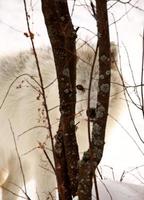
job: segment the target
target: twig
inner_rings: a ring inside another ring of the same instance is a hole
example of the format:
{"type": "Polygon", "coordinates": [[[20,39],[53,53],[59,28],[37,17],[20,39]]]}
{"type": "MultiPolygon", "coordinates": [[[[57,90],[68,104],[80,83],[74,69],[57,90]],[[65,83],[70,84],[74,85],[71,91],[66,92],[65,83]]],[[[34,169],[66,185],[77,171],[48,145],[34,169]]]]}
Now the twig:
{"type": "Polygon", "coordinates": [[[7,98],[12,87],[16,81],[20,78],[24,76],[28,76],[30,78],[37,84],[39,85],[37,86],[40,86],[38,82],[29,74],[25,73],[26,74],[22,74],[17,77],[13,80],[9,86],[4,98],[1,104],[0,105],[0,109],[1,109],[5,102],[7,98]]]}
{"type": "Polygon", "coordinates": [[[15,196],[19,197],[23,199],[27,199],[27,198],[17,194],[11,190],[9,190],[9,189],[4,187],[3,185],[2,188],[4,190],[5,190],[10,193],[14,195],[15,196]]]}
{"type": "MultiPolygon", "coordinates": [[[[88,95],[88,100],[87,109],[89,112],[90,108],[90,101],[91,97],[90,99],[91,94],[91,90],[92,82],[93,73],[94,69],[97,56],[98,52],[98,44],[97,42],[96,49],[94,55],[93,62],[91,68],[90,76],[89,80],[88,95]]],[[[91,164],[92,169],[93,167],[93,163],[92,159],[93,160],[92,145],[91,140],[90,125],[90,118],[88,114],[88,124],[87,122],[88,130],[88,136],[89,146],[90,152],[91,164]]],[[[95,172],[93,175],[94,179],[94,183],[95,189],[97,200],[99,200],[99,195],[98,190],[96,177],[95,172]]]]}
{"type": "Polygon", "coordinates": [[[117,124],[126,132],[124,133],[128,133],[127,134],[134,143],[143,156],[144,156],[144,153],[135,140],[131,135],[125,127],[124,129],[124,126],[116,119],[111,115],[109,114],[110,117],[116,122],[117,122],[117,124]]]}
{"type": "Polygon", "coordinates": [[[27,133],[35,129],[41,128],[48,129],[48,127],[44,126],[36,126],[32,127],[24,131],[17,136],[20,137],[26,133],[27,133]]]}
{"type": "Polygon", "coordinates": [[[44,146],[45,145],[39,142],[39,148],[41,148],[42,149],[44,154],[49,162],[52,168],[56,175],[56,171],[54,166],[46,151],[44,146]]]}
{"type": "Polygon", "coordinates": [[[41,72],[38,58],[35,47],[33,39],[33,35],[31,31],[29,23],[29,19],[27,11],[27,7],[26,0],[23,0],[25,12],[25,14],[27,25],[29,35],[32,47],[32,48],[34,55],[36,64],[39,77],[41,90],[42,90],[42,94],[43,100],[45,102],[43,102],[45,110],[47,122],[48,124],[50,137],[51,139],[52,151],[54,159],[55,162],[55,157],[54,144],[52,132],[50,119],[49,116],[47,103],[46,98],[44,86],[41,72]]]}
{"type": "Polygon", "coordinates": [[[9,119],[9,123],[10,127],[13,137],[15,148],[19,163],[21,172],[24,185],[25,194],[27,194],[26,183],[24,172],[21,159],[19,153],[16,140],[14,131],[13,130],[10,120],[9,119]]]}

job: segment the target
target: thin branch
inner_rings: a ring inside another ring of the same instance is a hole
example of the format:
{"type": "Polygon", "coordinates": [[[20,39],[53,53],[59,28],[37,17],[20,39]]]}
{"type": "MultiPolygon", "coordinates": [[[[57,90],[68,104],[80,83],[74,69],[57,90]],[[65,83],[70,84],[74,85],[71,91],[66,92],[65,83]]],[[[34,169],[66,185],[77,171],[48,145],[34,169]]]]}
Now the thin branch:
{"type": "Polygon", "coordinates": [[[71,14],[71,18],[73,16],[76,3],[76,0],[74,0],[73,3],[71,14]]]}
{"type": "Polygon", "coordinates": [[[113,25],[113,24],[118,22],[122,20],[121,19],[125,17],[126,15],[127,17],[127,15],[134,7],[138,2],[140,0],[137,0],[134,4],[134,5],[130,7],[132,8],[130,8],[122,15],[117,19],[116,19],[114,23],[113,21],[110,25],[110,26],[113,25]]]}
{"type": "Polygon", "coordinates": [[[50,87],[53,83],[57,81],[57,78],[55,78],[51,83],[44,87],[44,89],[46,89],[50,87]]]}
{"type": "MultiPolygon", "coordinates": [[[[91,67],[91,71],[89,80],[88,95],[88,102],[87,109],[89,112],[90,108],[91,90],[93,73],[95,65],[98,52],[98,44],[97,42],[96,49],[94,55],[93,62],[91,67]]],[[[92,155],[93,157],[92,152],[92,145],[91,140],[90,125],[90,118],[88,114],[88,125],[87,123],[88,129],[88,138],[89,144],[90,154],[91,162],[91,166],[93,166],[93,164],[92,159],[93,161],[92,155]]],[[[101,199],[99,197],[97,182],[95,172],[94,175],[94,183],[95,189],[97,200],[101,199]]]]}
{"type": "Polygon", "coordinates": [[[39,142],[39,148],[41,148],[42,149],[44,154],[49,162],[56,176],[56,171],[54,166],[46,151],[44,146],[45,145],[39,142]]]}
{"type": "Polygon", "coordinates": [[[113,200],[113,198],[108,188],[104,182],[100,180],[101,183],[104,187],[110,198],[110,200],[113,200]]]}
{"type": "MultiPolygon", "coordinates": [[[[140,85],[144,83],[139,84],[138,86],[136,83],[134,75],[131,64],[130,59],[127,48],[126,47],[124,44],[123,42],[123,44],[124,48],[127,55],[128,61],[129,66],[132,78],[134,85],[135,93],[139,101],[139,102],[141,106],[141,101],[139,96],[137,88],[142,86],[143,85],[140,85]]],[[[127,87],[126,85],[125,87],[127,87]]]]}
{"type": "Polygon", "coordinates": [[[17,136],[20,137],[25,134],[35,129],[41,128],[48,129],[50,129],[46,126],[36,126],[32,127],[24,131],[17,136]]]}
{"type": "Polygon", "coordinates": [[[27,8],[26,0],[23,0],[25,12],[25,14],[27,25],[29,35],[32,47],[32,48],[34,55],[36,64],[39,77],[41,90],[42,90],[42,95],[44,103],[45,113],[46,111],[46,117],[49,129],[50,136],[51,140],[52,149],[54,160],[55,161],[54,149],[54,145],[52,133],[50,120],[48,112],[48,107],[47,105],[45,92],[42,76],[41,72],[38,58],[35,47],[33,39],[33,35],[30,28],[29,19],[28,15],[27,8]]]}
{"type": "Polygon", "coordinates": [[[144,156],[144,152],[142,150],[139,146],[135,139],[134,139],[125,127],[116,119],[111,115],[109,113],[110,118],[111,118],[121,127],[130,138],[136,146],[143,156],[144,156]]]}
{"type": "Polygon", "coordinates": [[[24,197],[18,194],[17,194],[11,190],[10,190],[7,188],[3,186],[2,185],[2,189],[12,194],[17,197],[19,197],[23,199],[26,199],[27,200],[27,197],[24,197]]]}
{"type": "Polygon", "coordinates": [[[16,140],[14,131],[13,130],[12,125],[9,119],[9,123],[11,131],[11,132],[13,136],[14,143],[16,152],[20,167],[21,172],[24,185],[25,194],[27,194],[26,183],[24,172],[21,159],[19,153],[16,140]]]}
{"type": "Polygon", "coordinates": [[[16,81],[20,78],[24,76],[27,76],[31,79],[39,86],[40,86],[38,82],[34,79],[35,78],[30,75],[30,74],[24,73],[26,74],[22,74],[17,77],[13,80],[9,86],[7,91],[4,97],[4,100],[3,98],[1,105],[0,103],[0,108],[1,110],[7,98],[12,87],[16,81]]]}
{"type": "Polygon", "coordinates": [[[142,109],[143,119],[144,117],[144,100],[143,87],[142,85],[144,80],[144,30],[143,28],[143,32],[142,45],[142,60],[141,73],[141,103],[142,109]]]}

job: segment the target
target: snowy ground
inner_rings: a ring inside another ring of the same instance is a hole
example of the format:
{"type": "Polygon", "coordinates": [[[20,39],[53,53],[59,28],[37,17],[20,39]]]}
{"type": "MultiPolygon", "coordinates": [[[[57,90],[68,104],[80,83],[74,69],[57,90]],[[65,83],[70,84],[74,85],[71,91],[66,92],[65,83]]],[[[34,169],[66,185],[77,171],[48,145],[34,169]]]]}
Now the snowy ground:
{"type": "MultiPolygon", "coordinates": [[[[102,180],[104,181],[98,181],[98,188],[100,200],[143,200],[144,194],[144,189],[143,185],[127,184],[126,183],[104,180],[106,181],[102,180]]],[[[92,200],[96,200],[96,196],[94,191],[93,190],[93,195],[92,200]]],[[[2,200],[1,193],[1,189],[0,192],[0,200],[2,200]]],[[[78,198],[76,197],[72,200],[78,200],[78,198]]],[[[20,197],[18,200],[22,200],[20,197]]],[[[32,199],[30,200],[35,200],[33,199],[32,199]]],[[[58,198],[56,199],[58,200],[58,198]]]]}
{"type": "MultiPolygon", "coordinates": [[[[98,185],[100,200],[142,200],[144,196],[144,190],[143,186],[130,184],[123,183],[111,181],[105,181],[98,184],[98,185]]],[[[93,200],[97,198],[93,197],[93,200]]]]}
{"type": "MultiPolygon", "coordinates": [[[[100,200],[142,200],[144,196],[144,190],[143,186],[130,184],[123,183],[110,181],[103,181],[98,183],[98,187],[100,200]]],[[[93,200],[97,200],[96,199],[94,192],[93,193],[93,200]]],[[[76,198],[75,196],[74,200],[78,200],[77,196],[76,198]]]]}
{"type": "Polygon", "coordinates": [[[120,199],[127,200],[139,200],[143,199],[144,193],[143,187],[141,186],[134,185],[130,184],[121,183],[117,182],[109,182],[109,181],[102,184],[101,183],[99,187],[100,199],[103,200],[109,199],[118,200],[122,200],[120,199]]]}

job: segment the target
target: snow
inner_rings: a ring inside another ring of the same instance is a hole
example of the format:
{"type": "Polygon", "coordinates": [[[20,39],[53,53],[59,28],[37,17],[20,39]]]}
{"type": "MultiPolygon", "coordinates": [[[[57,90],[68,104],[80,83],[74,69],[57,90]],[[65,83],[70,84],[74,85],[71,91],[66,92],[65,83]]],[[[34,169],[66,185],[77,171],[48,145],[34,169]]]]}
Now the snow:
{"type": "Polygon", "coordinates": [[[111,199],[116,200],[142,200],[144,196],[144,189],[142,185],[138,185],[128,184],[120,182],[110,181],[106,181],[99,183],[98,187],[99,191],[100,200],[107,200],[111,199]]]}
{"type": "MultiPolygon", "coordinates": [[[[144,196],[144,189],[142,185],[127,184],[122,182],[111,181],[105,180],[106,181],[102,180],[104,181],[98,181],[98,188],[99,196],[100,200],[142,200],[144,196]]],[[[96,200],[95,193],[93,189],[93,195],[92,200],[96,200]]],[[[76,197],[72,200],[78,200],[78,197],[76,197]]]]}
{"type": "MultiPolygon", "coordinates": [[[[102,181],[98,181],[98,189],[100,200],[143,200],[144,196],[144,187],[143,185],[129,184],[122,182],[106,180],[100,180],[102,181]]],[[[93,193],[92,200],[96,200],[96,197],[94,189],[93,188],[93,193]]],[[[0,187],[0,200],[2,200],[2,196],[1,189],[0,187]]],[[[78,198],[77,196],[72,199],[74,200],[78,200],[78,198]]],[[[58,194],[56,199],[58,200],[58,194]]],[[[31,200],[36,200],[32,198],[31,200]]],[[[20,200],[21,200],[21,198],[17,199],[20,200]]]]}

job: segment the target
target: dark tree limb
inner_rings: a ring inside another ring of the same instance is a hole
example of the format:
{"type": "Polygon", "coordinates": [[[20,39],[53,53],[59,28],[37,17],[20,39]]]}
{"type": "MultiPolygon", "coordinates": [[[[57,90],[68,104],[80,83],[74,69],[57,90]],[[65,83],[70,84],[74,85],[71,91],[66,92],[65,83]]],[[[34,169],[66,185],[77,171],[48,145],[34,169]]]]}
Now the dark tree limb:
{"type": "Polygon", "coordinates": [[[108,25],[107,2],[106,0],[96,0],[96,13],[98,32],[99,57],[99,73],[98,90],[96,110],[96,116],[94,122],[93,121],[92,136],[90,146],[87,152],[85,152],[79,166],[79,179],[78,192],[79,200],[91,200],[92,180],[93,177],[96,169],[98,165],[101,160],[103,153],[105,134],[107,119],[109,103],[110,85],[111,71],[110,52],[109,29],[108,25]]]}
{"type": "Polygon", "coordinates": [[[68,200],[76,194],[78,181],[78,168],[77,164],[79,159],[78,150],[75,133],[75,114],[76,92],[76,48],[75,46],[76,32],[73,27],[69,13],[68,9],[67,0],[42,0],[42,9],[44,16],[45,22],[48,32],[49,37],[51,42],[55,62],[58,81],[59,94],[60,98],[60,110],[61,114],[59,128],[56,138],[55,152],[56,168],[56,172],[58,183],[58,187],[60,198],[63,200],[68,200]]]}

